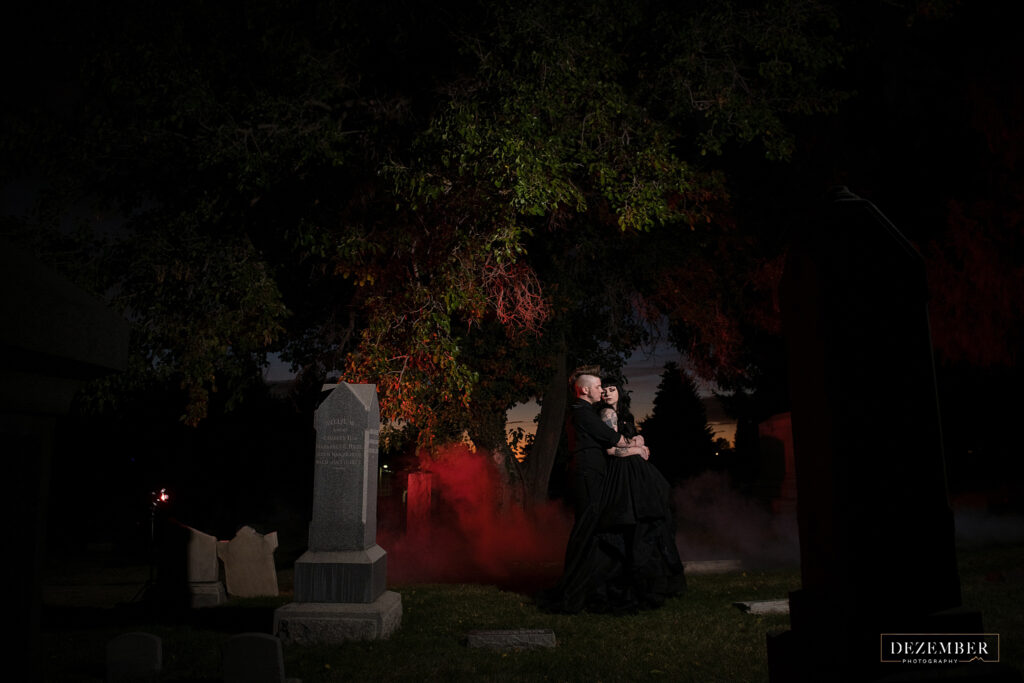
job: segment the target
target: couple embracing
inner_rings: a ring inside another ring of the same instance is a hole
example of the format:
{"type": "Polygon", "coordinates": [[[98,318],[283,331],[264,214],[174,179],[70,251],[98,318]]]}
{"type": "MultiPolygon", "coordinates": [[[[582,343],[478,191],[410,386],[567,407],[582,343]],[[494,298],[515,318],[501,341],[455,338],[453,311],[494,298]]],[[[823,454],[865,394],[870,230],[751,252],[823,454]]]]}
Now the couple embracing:
{"type": "Polygon", "coordinates": [[[595,612],[627,613],[660,606],[666,598],[685,589],[683,569],[675,542],[675,527],[670,505],[670,484],[648,460],[650,454],[628,410],[628,398],[618,381],[582,371],[572,380],[575,399],[570,408],[569,448],[572,455],[572,489],[576,519],[568,542],[563,576],[555,588],[542,597],[544,605],[551,610],[574,613],[584,609],[595,612]]]}

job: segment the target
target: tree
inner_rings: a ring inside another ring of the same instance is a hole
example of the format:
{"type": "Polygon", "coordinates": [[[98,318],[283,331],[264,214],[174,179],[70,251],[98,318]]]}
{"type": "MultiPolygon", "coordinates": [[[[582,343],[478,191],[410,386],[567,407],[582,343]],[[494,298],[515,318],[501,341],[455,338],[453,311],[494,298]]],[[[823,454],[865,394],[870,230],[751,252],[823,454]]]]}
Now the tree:
{"type": "Polygon", "coordinates": [[[421,157],[395,171],[410,193],[410,202],[443,200],[475,209],[466,222],[488,226],[508,248],[494,260],[513,257],[536,277],[551,305],[545,331],[535,342],[549,350],[549,361],[534,366],[534,391],[558,418],[543,414],[527,468],[537,475],[532,491],[543,491],[558,439],[547,430],[560,430],[566,366],[593,360],[601,341],[623,351],[640,335],[643,315],[667,310],[694,335],[702,349],[716,347],[721,358],[740,341],[704,321],[720,296],[689,300],[662,294],[681,268],[700,261],[730,225],[725,179],[706,158],[756,140],[770,158],[786,158],[793,140],[784,123],[785,116],[827,110],[837,102],[837,94],[816,86],[815,76],[836,63],[838,50],[823,28],[831,19],[822,5],[784,4],[779,12],[708,5],[687,13],[652,2],[580,4],[540,3],[497,5],[496,28],[485,41],[468,43],[478,68],[451,91],[451,100],[419,141],[421,157]],[[602,277],[590,277],[600,267],[602,277]]]}
{"type": "Polygon", "coordinates": [[[315,380],[335,368],[346,381],[375,381],[388,424],[413,426],[427,445],[469,432],[484,445],[502,450],[504,406],[542,395],[544,413],[523,481],[531,495],[546,490],[565,393],[563,375],[574,362],[615,358],[643,335],[644,320],[667,311],[697,351],[726,361],[741,340],[725,322],[746,298],[708,287],[698,301],[686,293],[709,279],[680,280],[721,244],[744,245],[730,217],[727,159],[751,143],[772,160],[785,160],[793,149],[792,119],[833,109],[840,94],[821,86],[822,75],[839,64],[834,17],[825,2],[794,0],[769,5],[705,2],[679,7],[651,0],[563,3],[527,2],[404,4],[252,2],[241,9],[193,1],[157,6],[118,2],[99,9],[71,7],[53,33],[66,58],[53,62],[73,85],[69,107],[57,114],[25,103],[12,117],[24,129],[33,120],[43,152],[33,156],[25,140],[7,138],[4,149],[45,176],[51,228],[70,206],[95,205],[119,226],[99,246],[92,235],[69,264],[135,322],[136,376],[176,379],[184,390],[187,422],[202,420],[212,392],[233,394],[256,376],[268,352],[278,351],[315,380]]]}
{"type": "Polygon", "coordinates": [[[674,482],[713,467],[715,455],[714,432],[707,423],[706,409],[697,391],[696,385],[688,373],[672,361],[665,365],[655,397],[652,415],[641,423],[641,431],[647,444],[651,449],[653,461],[666,478],[674,482]]]}

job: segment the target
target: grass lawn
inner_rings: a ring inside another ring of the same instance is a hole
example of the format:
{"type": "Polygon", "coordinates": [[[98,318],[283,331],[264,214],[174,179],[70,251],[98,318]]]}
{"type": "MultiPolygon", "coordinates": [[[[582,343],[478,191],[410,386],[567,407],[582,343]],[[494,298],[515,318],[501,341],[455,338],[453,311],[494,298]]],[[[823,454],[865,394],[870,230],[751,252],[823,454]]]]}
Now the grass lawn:
{"type": "MultiPolygon", "coordinates": [[[[320,681],[424,680],[573,681],[665,680],[670,681],[767,681],[765,633],[788,629],[788,615],[748,615],[732,605],[738,601],[780,599],[799,586],[798,570],[689,576],[689,590],[660,609],[631,616],[581,615],[552,615],[539,612],[529,597],[483,585],[410,585],[390,587],[403,595],[402,628],[386,641],[285,648],[285,673],[309,683],[320,681]],[[555,632],[558,645],[553,649],[511,652],[470,649],[463,643],[468,630],[547,627],[555,632]]],[[[218,681],[220,676],[219,647],[228,636],[245,631],[270,631],[273,608],[291,601],[288,593],[273,599],[231,600],[228,605],[169,616],[151,615],[139,602],[126,604],[146,577],[146,568],[77,567],[48,578],[42,640],[46,681],[98,681],[104,678],[104,644],[115,635],[136,629],[151,632],[163,638],[165,681],[218,681]]],[[[996,546],[959,552],[965,606],[982,610],[987,631],[1002,633],[1002,660],[1024,669],[1024,546],[996,546]]],[[[280,574],[283,588],[290,588],[290,571],[280,574]]]]}

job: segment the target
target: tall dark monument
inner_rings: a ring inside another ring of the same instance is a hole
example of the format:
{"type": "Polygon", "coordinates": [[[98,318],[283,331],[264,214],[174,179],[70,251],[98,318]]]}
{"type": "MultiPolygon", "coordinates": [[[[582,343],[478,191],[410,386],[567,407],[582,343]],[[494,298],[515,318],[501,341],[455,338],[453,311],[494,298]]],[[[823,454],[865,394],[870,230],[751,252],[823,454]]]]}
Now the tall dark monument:
{"type": "Polygon", "coordinates": [[[13,592],[11,610],[20,620],[11,637],[10,651],[19,653],[23,680],[35,680],[41,676],[41,655],[39,644],[42,587],[41,583],[47,525],[46,512],[51,477],[50,464],[55,447],[58,419],[69,413],[75,393],[90,380],[127,369],[129,324],[102,302],[13,245],[0,240],[0,431],[4,468],[3,519],[17,522],[8,525],[8,542],[27,571],[27,583],[13,592]]]}
{"type": "Polygon", "coordinates": [[[870,680],[909,672],[902,665],[881,663],[880,640],[882,633],[981,633],[981,614],[962,609],[952,513],[948,501],[944,459],[927,309],[927,293],[923,258],[875,206],[840,187],[804,239],[792,247],[782,285],[783,322],[788,346],[801,560],[802,588],[790,595],[791,631],[769,639],[769,662],[773,681],[870,680]]]}

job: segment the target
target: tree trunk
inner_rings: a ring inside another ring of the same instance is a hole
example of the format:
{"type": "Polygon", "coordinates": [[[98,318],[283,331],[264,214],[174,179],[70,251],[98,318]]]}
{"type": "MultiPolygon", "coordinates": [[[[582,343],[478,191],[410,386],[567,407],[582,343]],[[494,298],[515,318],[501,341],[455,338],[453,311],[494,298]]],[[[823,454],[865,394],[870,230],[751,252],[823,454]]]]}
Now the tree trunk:
{"type": "Polygon", "coordinates": [[[564,423],[568,394],[567,382],[568,378],[566,346],[563,337],[552,356],[553,373],[541,401],[541,410],[534,442],[525,469],[525,492],[527,504],[546,501],[549,483],[564,423]]]}
{"type": "Polygon", "coordinates": [[[485,408],[477,406],[478,410],[471,421],[469,435],[474,444],[488,454],[498,475],[501,487],[497,494],[499,507],[504,507],[513,503],[522,504],[525,496],[521,468],[507,442],[505,413],[491,406],[485,408]]]}

